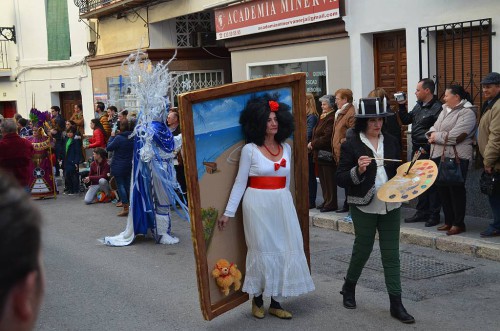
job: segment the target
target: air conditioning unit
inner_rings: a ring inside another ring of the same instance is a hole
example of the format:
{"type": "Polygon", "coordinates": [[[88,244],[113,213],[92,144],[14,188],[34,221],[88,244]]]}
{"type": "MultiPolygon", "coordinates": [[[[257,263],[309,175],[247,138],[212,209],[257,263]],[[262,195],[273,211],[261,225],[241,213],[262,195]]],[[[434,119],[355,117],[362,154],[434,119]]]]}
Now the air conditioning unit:
{"type": "Polygon", "coordinates": [[[216,36],[215,32],[193,32],[191,35],[191,46],[194,47],[200,47],[217,46],[217,43],[216,36]]]}

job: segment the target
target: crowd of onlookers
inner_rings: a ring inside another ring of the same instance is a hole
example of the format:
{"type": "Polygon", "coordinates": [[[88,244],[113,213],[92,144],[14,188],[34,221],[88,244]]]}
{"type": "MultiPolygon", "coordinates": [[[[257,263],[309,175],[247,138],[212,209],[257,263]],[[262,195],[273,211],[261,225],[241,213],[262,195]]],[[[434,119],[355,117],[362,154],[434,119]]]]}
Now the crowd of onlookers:
{"type": "MultiPolygon", "coordinates": [[[[74,110],[68,121],[64,119],[58,106],[51,107],[49,118],[43,124],[37,123],[32,119],[24,119],[19,113],[12,119],[1,119],[1,148],[0,167],[14,173],[25,190],[33,194],[36,185],[39,185],[41,180],[33,176],[33,172],[45,173],[50,172],[55,177],[64,176],[64,189],[63,194],[74,195],[86,190],[84,201],[87,204],[115,201],[117,207],[123,208],[117,216],[128,216],[134,140],[131,136],[136,123],[135,114],[129,118],[127,109],[120,111],[114,106],[105,107],[104,103],[98,101],[95,106],[95,117],[89,121],[92,134],[88,137],[84,136],[84,119],[81,104],[74,105],[74,110]],[[36,166],[33,165],[34,159],[50,158],[49,166],[45,168],[38,162],[36,166]],[[50,152],[35,157],[37,150],[45,148],[50,152]],[[36,140],[31,138],[39,133],[44,137],[36,140]]],[[[167,123],[173,135],[180,135],[179,115],[174,107],[169,113],[167,123]]],[[[179,182],[185,195],[186,189],[181,154],[177,153],[175,166],[179,182]]],[[[55,180],[43,180],[44,185],[53,189],[54,194],[60,193],[55,180]]]]}
{"type": "MultiPolygon", "coordinates": [[[[485,173],[494,174],[500,171],[500,124],[499,117],[500,75],[494,72],[489,74],[481,81],[483,94],[486,100],[479,112],[472,104],[470,96],[460,84],[452,84],[447,87],[441,101],[436,95],[434,81],[428,78],[420,80],[417,84],[415,92],[417,101],[411,112],[407,107],[407,101],[404,95],[397,101],[382,88],[377,88],[370,92],[368,97],[381,98],[391,116],[384,117],[383,133],[392,135],[401,143],[405,134],[404,126],[411,124],[411,136],[409,146],[411,156],[420,151],[420,159],[431,159],[439,164],[441,157],[459,159],[463,177],[466,178],[476,147],[478,150],[477,157],[484,158],[483,165],[485,173]],[[394,104],[391,108],[390,101],[394,104]]],[[[355,122],[356,107],[353,103],[353,92],[348,89],[339,89],[333,94],[325,95],[319,98],[321,113],[316,109],[316,100],[312,94],[306,94],[307,134],[309,157],[309,209],[317,208],[322,212],[349,212],[347,199],[338,207],[336,174],[341,156],[341,144],[352,136],[355,122]],[[316,205],[316,195],[317,187],[316,176],[318,177],[323,196],[323,203],[316,205]]],[[[458,185],[435,185],[417,197],[416,211],[414,215],[403,220],[407,223],[423,222],[427,228],[439,225],[442,209],[445,223],[438,227],[438,231],[445,231],[447,235],[454,235],[465,231],[466,193],[465,183],[458,185]]],[[[500,236],[500,187],[488,197],[493,213],[494,220],[490,227],[481,233],[482,237],[500,236]]],[[[345,220],[351,220],[349,213],[345,220]]],[[[346,198],[349,194],[345,187],[346,198]]]]}

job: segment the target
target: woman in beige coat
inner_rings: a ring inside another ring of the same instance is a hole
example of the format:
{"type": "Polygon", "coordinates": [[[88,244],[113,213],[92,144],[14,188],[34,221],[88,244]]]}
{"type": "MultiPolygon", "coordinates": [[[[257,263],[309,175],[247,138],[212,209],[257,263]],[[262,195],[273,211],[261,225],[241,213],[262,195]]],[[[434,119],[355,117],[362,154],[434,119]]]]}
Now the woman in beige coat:
{"type": "MultiPolygon", "coordinates": [[[[472,158],[473,154],[473,138],[476,128],[476,115],[472,108],[472,104],[468,100],[471,96],[459,85],[451,85],[445,90],[443,110],[435,123],[426,134],[431,147],[431,157],[437,164],[444,150],[444,157],[451,158],[455,157],[454,146],[459,159],[460,157],[462,174],[466,177],[469,162],[472,158]]],[[[466,195],[465,184],[457,186],[438,186],[438,192],[440,197],[445,218],[445,225],[436,228],[441,231],[447,231],[446,235],[454,235],[466,231],[464,220],[466,204],[466,195]]]]}
{"type": "MultiPolygon", "coordinates": [[[[348,129],[353,127],[355,122],[355,108],[353,104],[353,92],[349,89],[340,89],[335,92],[335,101],[338,108],[335,114],[334,126],[334,130],[332,138],[332,148],[336,164],[339,164],[341,144],[346,140],[346,134],[348,129]]],[[[347,202],[347,189],[345,189],[345,196],[346,198],[342,207],[335,212],[341,213],[350,211],[347,202]]]]}

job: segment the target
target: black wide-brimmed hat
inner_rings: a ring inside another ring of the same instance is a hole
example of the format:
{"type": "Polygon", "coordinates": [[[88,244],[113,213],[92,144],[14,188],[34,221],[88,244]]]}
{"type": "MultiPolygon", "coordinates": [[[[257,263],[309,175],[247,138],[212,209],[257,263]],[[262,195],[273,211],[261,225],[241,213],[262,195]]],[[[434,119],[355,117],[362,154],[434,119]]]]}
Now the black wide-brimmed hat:
{"type": "Polygon", "coordinates": [[[386,98],[382,99],[378,97],[374,98],[361,98],[359,101],[358,108],[355,115],[356,118],[370,118],[385,117],[394,115],[394,113],[389,111],[388,102],[386,98]]]}

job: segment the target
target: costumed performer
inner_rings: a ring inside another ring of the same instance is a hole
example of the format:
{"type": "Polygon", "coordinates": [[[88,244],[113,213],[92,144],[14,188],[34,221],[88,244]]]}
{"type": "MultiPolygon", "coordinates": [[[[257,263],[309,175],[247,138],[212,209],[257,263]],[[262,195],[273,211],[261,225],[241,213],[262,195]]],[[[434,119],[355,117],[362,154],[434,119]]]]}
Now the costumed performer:
{"type": "Polygon", "coordinates": [[[24,138],[31,142],[34,148],[34,153],[32,157],[33,169],[30,175],[30,180],[29,189],[32,196],[41,198],[50,197],[56,197],[57,191],[56,184],[54,178],[55,152],[54,154],[55,141],[50,135],[46,135],[43,127],[52,118],[49,112],[40,112],[35,108],[31,108],[29,116],[33,126],[33,135],[24,138]]]}
{"type": "Polygon", "coordinates": [[[300,295],[315,290],[305,255],[300,225],[289,188],[290,178],[290,163],[292,159],[291,147],[285,141],[294,131],[293,117],[287,105],[266,94],[266,96],[250,99],[239,117],[247,143],[242,149],[238,172],[224,215],[218,219],[218,230],[223,230],[231,217],[235,214],[242,197],[243,220],[246,243],[248,249],[246,260],[246,273],[242,291],[254,296],[252,303],[252,314],[258,319],[264,318],[263,295],[272,298],[268,313],[283,319],[292,319],[292,314],[282,308],[279,302],[282,298],[300,295]]]}
{"type": "Polygon", "coordinates": [[[382,131],[385,117],[392,115],[382,103],[381,98],[368,98],[360,100],[358,112],[355,116],[354,135],[348,137],[341,147],[340,163],[337,172],[337,183],[342,187],[347,188],[348,195],[346,200],[349,204],[355,231],[355,239],[350,263],[342,290],[344,308],[356,309],[355,292],[355,287],[363,269],[370,256],[373,248],[376,232],[379,232],[379,241],[386,286],[390,300],[390,312],[392,316],[404,323],[414,323],[415,319],[407,312],[402,303],[401,298],[400,262],[399,255],[400,221],[400,211],[401,203],[387,203],[380,200],[377,196],[377,192],[381,186],[396,174],[399,163],[395,162],[384,163],[383,158],[392,159],[400,159],[399,143],[396,138],[382,131]],[[375,161],[371,158],[381,158],[375,161]]]}
{"type": "Polygon", "coordinates": [[[102,239],[103,243],[110,246],[124,246],[132,243],[136,235],[152,236],[158,244],[176,244],[180,240],[172,234],[170,213],[171,209],[176,210],[182,218],[188,219],[187,208],[184,202],[177,196],[176,192],[180,187],[177,181],[173,163],[174,151],[181,143],[181,134],[175,139],[165,123],[167,118],[169,105],[164,93],[168,90],[171,78],[167,68],[169,63],[159,63],[153,67],[142,51],[138,51],[127,58],[121,66],[128,71],[131,82],[132,93],[136,96],[141,107],[137,117],[137,122],[132,135],[135,137],[129,212],[126,229],[119,235],[102,239]],[[180,206],[179,210],[176,205],[180,206]]]}

